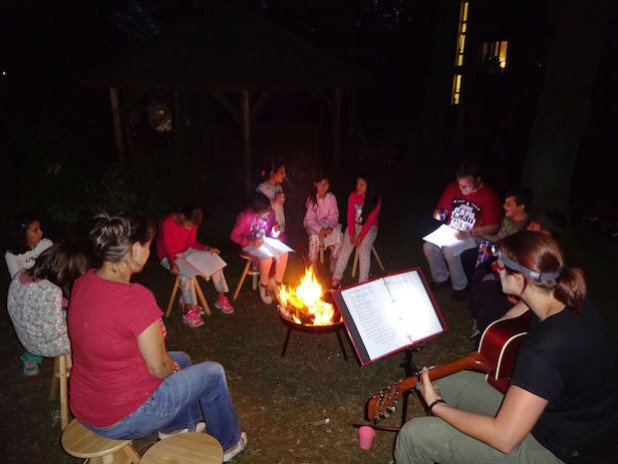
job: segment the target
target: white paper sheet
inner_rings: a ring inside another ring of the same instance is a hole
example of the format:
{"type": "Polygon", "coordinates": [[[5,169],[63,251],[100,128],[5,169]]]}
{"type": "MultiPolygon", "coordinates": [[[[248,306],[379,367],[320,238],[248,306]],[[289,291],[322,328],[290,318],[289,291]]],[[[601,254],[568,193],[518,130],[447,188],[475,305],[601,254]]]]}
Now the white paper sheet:
{"type": "Polygon", "coordinates": [[[275,257],[276,258],[287,252],[294,252],[294,250],[279,240],[268,237],[263,238],[263,243],[260,247],[248,246],[243,248],[244,251],[260,259],[271,257],[275,257]]]}
{"type": "Polygon", "coordinates": [[[445,246],[451,249],[454,255],[458,256],[467,249],[476,247],[476,243],[473,239],[469,237],[465,239],[460,239],[455,235],[459,232],[457,230],[446,225],[442,224],[439,228],[422,238],[424,240],[434,244],[441,248],[445,246]]]}
{"type": "Polygon", "coordinates": [[[371,360],[378,358],[412,344],[419,340],[427,338],[442,332],[443,328],[440,320],[417,271],[389,276],[341,291],[341,295],[351,316],[371,360]]]}
{"type": "Polygon", "coordinates": [[[190,248],[187,251],[177,256],[176,264],[178,265],[180,273],[188,277],[194,277],[197,275],[203,275],[209,277],[213,274],[227,265],[227,263],[216,253],[212,254],[206,250],[198,250],[190,248]]]}

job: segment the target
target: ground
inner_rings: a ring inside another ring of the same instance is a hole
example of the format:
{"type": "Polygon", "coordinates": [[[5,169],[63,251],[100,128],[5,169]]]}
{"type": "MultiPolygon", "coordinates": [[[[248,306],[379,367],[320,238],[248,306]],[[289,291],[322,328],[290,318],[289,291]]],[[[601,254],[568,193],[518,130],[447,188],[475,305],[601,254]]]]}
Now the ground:
{"type": "MultiPolygon", "coordinates": [[[[364,404],[374,393],[403,377],[403,354],[399,353],[363,367],[358,363],[348,340],[344,340],[349,360],[344,360],[335,334],[292,333],[285,358],[280,355],[287,328],[280,321],[274,306],[263,305],[247,280],[235,304],[235,315],[223,315],[215,310],[202,328],[190,329],[182,323],[180,310],[176,307],[166,322],[168,329],[167,349],[187,351],[195,361],[216,360],[225,367],[231,395],[249,440],[248,449],[232,461],[239,464],[316,463],[390,463],[395,436],[394,432],[378,431],[370,452],[359,450],[356,425],[364,423],[364,404]]],[[[0,369],[1,378],[0,409],[3,419],[0,428],[4,443],[3,462],[60,463],[76,463],[80,461],[65,455],[60,446],[59,403],[47,399],[53,364],[52,359],[45,359],[39,376],[27,379],[22,375],[19,357],[22,350],[4,310],[0,318],[1,354],[4,361],[0,369]]],[[[431,211],[442,184],[428,189],[431,195],[413,196],[430,184],[427,178],[419,174],[416,178],[393,179],[391,188],[384,190],[384,205],[376,247],[389,273],[420,265],[428,276],[421,248],[421,236],[432,227],[431,211]],[[409,200],[427,197],[413,203],[409,200]]],[[[414,359],[419,366],[445,363],[474,350],[474,342],[468,338],[472,327],[466,303],[450,299],[450,289],[441,289],[435,296],[448,327],[447,332],[424,344],[414,359]]],[[[572,252],[573,262],[581,262],[591,277],[615,281],[616,271],[606,260],[614,256],[596,240],[591,240],[592,247],[579,246],[572,252]]],[[[152,259],[136,279],[154,291],[161,308],[166,308],[174,279],[152,259]]],[[[298,228],[290,231],[297,253],[292,255],[286,278],[290,283],[299,277],[304,267],[303,255],[307,250],[298,228]]],[[[233,248],[219,237],[223,258],[229,263],[225,271],[232,291],[237,283],[243,264],[233,248]]],[[[608,310],[610,297],[603,280],[597,280],[590,290],[602,301],[601,309],[608,310]]],[[[141,454],[156,442],[155,435],[135,442],[135,446],[141,454]]],[[[417,398],[411,397],[408,417],[425,414],[417,398]]],[[[211,282],[202,285],[211,307],[216,295],[211,282]]],[[[397,426],[402,418],[398,411],[382,425],[397,426]]],[[[372,262],[372,276],[380,275],[377,265],[372,262]]],[[[318,272],[326,281],[328,273],[323,266],[318,272]]],[[[344,283],[351,283],[349,264],[344,283]]],[[[610,315],[615,328],[617,319],[610,315]]]]}

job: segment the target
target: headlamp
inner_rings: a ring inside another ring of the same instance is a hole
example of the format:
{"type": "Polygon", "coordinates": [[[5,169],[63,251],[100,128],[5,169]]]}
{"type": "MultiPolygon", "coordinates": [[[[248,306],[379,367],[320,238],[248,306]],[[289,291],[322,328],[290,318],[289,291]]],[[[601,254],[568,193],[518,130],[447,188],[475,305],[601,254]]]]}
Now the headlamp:
{"type": "Polygon", "coordinates": [[[537,282],[549,282],[556,281],[560,276],[564,268],[562,265],[556,272],[544,272],[542,273],[528,268],[516,262],[505,255],[500,250],[496,250],[496,256],[502,261],[505,266],[514,271],[519,272],[537,282]]]}

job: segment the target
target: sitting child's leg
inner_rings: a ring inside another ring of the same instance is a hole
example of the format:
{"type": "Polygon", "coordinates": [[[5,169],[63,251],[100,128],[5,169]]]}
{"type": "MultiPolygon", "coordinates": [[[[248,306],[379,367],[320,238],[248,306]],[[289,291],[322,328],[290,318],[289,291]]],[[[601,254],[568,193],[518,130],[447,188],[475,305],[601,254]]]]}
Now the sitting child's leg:
{"type": "Polygon", "coordinates": [[[330,251],[330,273],[334,273],[338,257],[341,251],[342,245],[342,241],[340,241],[340,242],[336,244],[329,247],[330,251]]]}
{"type": "Polygon", "coordinates": [[[215,288],[219,294],[219,298],[215,303],[215,307],[220,310],[225,314],[232,314],[234,311],[234,309],[225,295],[229,290],[223,271],[223,269],[221,269],[211,275],[210,277],[212,280],[215,288]]]}
{"type": "Polygon", "coordinates": [[[266,304],[272,304],[272,297],[269,291],[268,287],[270,271],[272,267],[273,258],[265,258],[260,260],[259,265],[260,276],[259,291],[261,300],[266,304]]]}
{"type": "Polygon", "coordinates": [[[317,234],[311,234],[309,237],[309,246],[308,259],[310,264],[314,264],[316,262],[317,258],[319,252],[320,242],[319,238],[317,234]]]}
{"type": "Polygon", "coordinates": [[[369,275],[371,259],[371,251],[374,243],[377,236],[378,231],[377,227],[371,227],[361,243],[358,250],[359,258],[359,283],[367,281],[369,275]]]}
{"type": "Polygon", "coordinates": [[[275,267],[275,281],[278,286],[280,286],[283,280],[284,275],[287,265],[288,257],[288,253],[284,253],[276,260],[275,267]]]}
{"type": "Polygon", "coordinates": [[[42,362],[42,357],[31,353],[25,350],[21,358],[23,365],[23,372],[25,376],[33,376],[39,374],[39,366],[42,362]]]}
{"type": "Polygon", "coordinates": [[[338,287],[352,252],[355,246],[350,242],[350,238],[348,228],[346,231],[342,239],[342,243],[335,268],[332,278],[331,287],[338,287]]]}

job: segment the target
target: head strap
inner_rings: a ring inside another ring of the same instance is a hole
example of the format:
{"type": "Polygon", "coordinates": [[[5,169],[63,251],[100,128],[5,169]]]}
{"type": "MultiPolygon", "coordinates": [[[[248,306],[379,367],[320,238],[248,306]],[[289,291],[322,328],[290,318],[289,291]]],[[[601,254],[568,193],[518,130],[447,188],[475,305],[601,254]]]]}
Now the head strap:
{"type": "Polygon", "coordinates": [[[537,271],[532,270],[512,260],[499,250],[497,256],[504,264],[505,266],[514,271],[519,272],[537,282],[547,282],[556,281],[560,276],[564,268],[564,264],[555,272],[546,272],[542,273],[537,271]]]}

